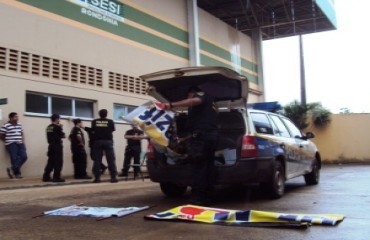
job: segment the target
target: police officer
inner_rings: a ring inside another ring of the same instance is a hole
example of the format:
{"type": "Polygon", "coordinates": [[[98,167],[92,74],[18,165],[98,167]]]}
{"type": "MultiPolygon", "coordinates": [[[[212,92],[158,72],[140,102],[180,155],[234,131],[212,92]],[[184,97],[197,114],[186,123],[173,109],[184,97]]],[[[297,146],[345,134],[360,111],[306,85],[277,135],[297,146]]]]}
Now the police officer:
{"type": "Polygon", "coordinates": [[[47,138],[48,143],[49,143],[47,156],[48,156],[47,163],[45,167],[43,176],[42,181],[46,182],[50,181],[57,182],[65,182],[65,180],[61,178],[61,173],[63,165],[63,146],[62,139],[65,138],[65,133],[63,132],[62,125],[60,122],[60,114],[53,114],[51,117],[51,124],[47,126],[46,130],[47,138]],[[50,175],[53,171],[53,177],[51,180],[50,175]]]}
{"type": "Polygon", "coordinates": [[[134,167],[134,178],[136,178],[141,170],[140,169],[140,164],[141,144],[141,140],[146,138],[144,135],[143,131],[141,131],[136,123],[131,124],[132,129],[126,131],[124,138],[127,139],[127,144],[125,150],[123,167],[122,172],[119,176],[122,177],[127,177],[130,166],[131,158],[132,160],[133,157],[135,166],[134,167]]]}
{"type": "Polygon", "coordinates": [[[69,138],[71,142],[72,159],[74,166],[74,178],[77,179],[91,179],[91,177],[87,175],[86,171],[87,163],[87,156],[85,148],[85,139],[84,135],[82,131],[82,123],[81,119],[78,118],[73,120],[75,126],[72,129],[69,138]]]}
{"type": "Polygon", "coordinates": [[[113,120],[107,118],[108,111],[105,109],[100,109],[99,114],[100,118],[93,120],[91,127],[94,135],[93,156],[94,163],[93,166],[93,173],[95,178],[93,182],[95,183],[99,183],[101,182],[100,178],[101,174],[101,168],[103,153],[105,154],[107,161],[111,179],[110,180],[112,184],[118,182],[117,177],[117,171],[115,159],[115,155],[113,145],[113,131],[115,131],[115,126],[113,120]]]}
{"type": "MultiPolygon", "coordinates": [[[[84,126],[83,129],[87,132],[89,140],[88,143],[88,145],[90,149],[90,157],[93,162],[92,148],[94,143],[94,137],[93,132],[91,127],[88,127],[84,126]]],[[[101,174],[103,175],[107,169],[108,167],[103,164],[105,163],[102,163],[101,166],[101,174]]]]}
{"type": "Polygon", "coordinates": [[[218,141],[218,114],[214,104],[214,99],[203,91],[199,86],[191,86],[188,91],[188,96],[186,99],[170,103],[165,103],[165,108],[170,109],[178,107],[188,107],[188,112],[187,129],[191,134],[190,147],[188,151],[193,155],[192,170],[193,176],[192,193],[190,203],[196,205],[205,205],[209,204],[209,192],[212,188],[212,184],[214,171],[214,156],[218,141]]]}

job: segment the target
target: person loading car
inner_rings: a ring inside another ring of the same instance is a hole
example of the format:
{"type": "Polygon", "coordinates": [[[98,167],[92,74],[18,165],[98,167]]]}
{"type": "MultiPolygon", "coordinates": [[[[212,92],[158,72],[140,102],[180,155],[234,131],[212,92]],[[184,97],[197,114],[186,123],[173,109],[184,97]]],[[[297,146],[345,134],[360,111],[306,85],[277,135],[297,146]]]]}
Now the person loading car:
{"type": "Polygon", "coordinates": [[[188,153],[192,158],[192,173],[193,179],[191,189],[192,187],[192,193],[190,203],[196,205],[207,205],[209,202],[209,191],[212,186],[212,180],[214,169],[214,157],[218,140],[218,114],[214,105],[214,99],[203,91],[199,86],[191,86],[188,91],[188,98],[176,102],[164,103],[165,109],[170,110],[177,107],[188,107],[188,112],[187,129],[191,135],[188,153]]]}

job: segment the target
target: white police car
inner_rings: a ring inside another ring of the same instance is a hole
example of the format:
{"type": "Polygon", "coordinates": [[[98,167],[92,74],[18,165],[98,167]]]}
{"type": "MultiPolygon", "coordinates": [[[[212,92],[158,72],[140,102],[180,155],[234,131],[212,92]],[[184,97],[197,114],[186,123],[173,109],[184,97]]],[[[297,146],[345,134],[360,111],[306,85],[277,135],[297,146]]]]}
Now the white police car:
{"type": "MultiPolygon", "coordinates": [[[[276,198],[283,196],[285,188],[285,181],[295,177],[303,176],[307,185],[319,184],[321,161],[320,153],[314,143],[308,140],[314,137],[313,133],[302,134],[300,130],[286,117],[270,112],[247,108],[248,84],[247,78],[229,69],[221,67],[190,67],[153,73],[141,76],[151,87],[150,94],[160,102],[174,102],[186,98],[188,88],[195,85],[201,86],[203,90],[214,97],[219,110],[219,132],[220,138],[215,157],[215,185],[222,184],[242,184],[259,183],[261,187],[267,190],[271,197],[276,198]]],[[[156,151],[153,145],[149,144],[147,158],[147,169],[151,180],[159,183],[163,193],[168,196],[181,196],[192,183],[191,170],[190,164],[186,160],[176,162],[167,154],[156,151]]],[[[185,110],[180,110],[176,116],[176,123],[178,134],[186,130],[184,128],[187,117],[185,110]]]]}

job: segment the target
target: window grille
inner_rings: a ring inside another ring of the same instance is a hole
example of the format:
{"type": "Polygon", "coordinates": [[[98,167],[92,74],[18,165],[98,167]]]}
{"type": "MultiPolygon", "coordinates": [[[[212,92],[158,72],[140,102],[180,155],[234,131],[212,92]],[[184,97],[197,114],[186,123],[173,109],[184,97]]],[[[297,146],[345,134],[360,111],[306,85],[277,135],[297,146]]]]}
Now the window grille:
{"type": "Polygon", "coordinates": [[[48,57],[8,48],[0,47],[0,69],[7,70],[19,73],[29,74],[53,79],[54,80],[61,80],[99,87],[103,87],[103,73],[102,69],[92,67],[48,57]]]}
{"type": "Polygon", "coordinates": [[[31,73],[34,75],[40,75],[40,56],[38,55],[32,54],[32,68],[31,66],[32,70],[31,73]]]}
{"type": "Polygon", "coordinates": [[[7,54],[6,48],[4,48],[0,47],[0,69],[6,69],[6,52],[7,54]]]}
{"type": "Polygon", "coordinates": [[[9,70],[17,72],[18,70],[18,51],[16,50],[11,49],[9,53],[9,70]]]}
{"type": "Polygon", "coordinates": [[[147,87],[147,83],[143,80],[140,78],[130,76],[118,73],[113,72],[109,72],[108,76],[109,78],[109,88],[115,90],[132,93],[136,94],[147,95],[146,91],[147,87]]]}

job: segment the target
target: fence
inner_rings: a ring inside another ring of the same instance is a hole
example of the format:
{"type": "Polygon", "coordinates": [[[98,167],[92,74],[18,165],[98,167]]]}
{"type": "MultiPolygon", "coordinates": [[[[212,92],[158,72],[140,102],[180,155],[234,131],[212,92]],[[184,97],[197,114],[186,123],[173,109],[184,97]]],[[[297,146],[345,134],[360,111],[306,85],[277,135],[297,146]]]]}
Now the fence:
{"type": "Polygon", "coordinates": [[[350,163],[356,162],[361,163],[370,162],[370,113],[358,113],[354,114],[333,114],[331,117],[331,121],[327,126],[319,127],[309,126],[304,132],[313,131],[316,137],[312,141],[316,143],[320,151],[323,162],[330,163],[350,163]]]}

